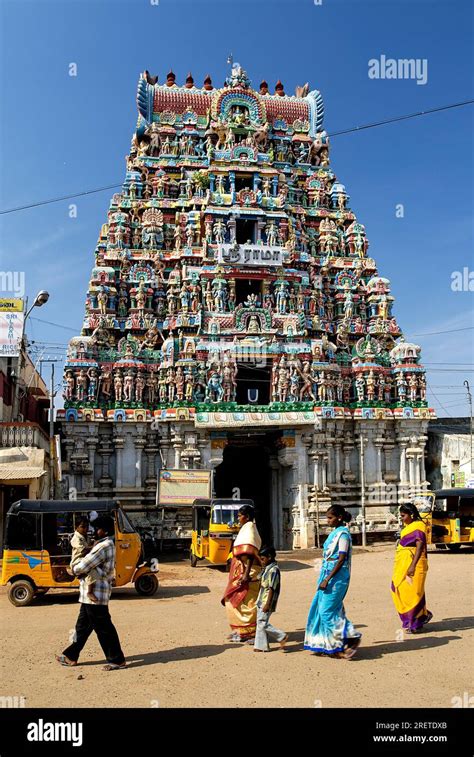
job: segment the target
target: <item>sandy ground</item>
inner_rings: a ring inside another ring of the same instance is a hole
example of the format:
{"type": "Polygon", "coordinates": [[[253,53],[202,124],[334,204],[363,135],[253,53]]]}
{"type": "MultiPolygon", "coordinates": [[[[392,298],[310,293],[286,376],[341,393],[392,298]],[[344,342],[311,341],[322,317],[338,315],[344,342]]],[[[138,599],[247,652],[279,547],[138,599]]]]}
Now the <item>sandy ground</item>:
{"type": "Polygon", "coordinates": [[[350,661],[321,658],[301,649],[306,618],[315,587],[314,552],[285,553],[280,556],[283,586],[279,609],[273,617],[274,624],[290,632],[288,651],[284,653],[275,646],[269,654],[255,654],[250,646],[232,645],[225,640],[228,633],[225,612],[219,602],[227,577],[221,570],[200,565],[193,570],[185,560],[161,563],[161,586],[154,598],[140,598],[130,586],[116,591],[110,609],[130,666],[128,670],[109,673],[102,671],[103,657],[95,636],[90,639],[77,668],[67,669],[57,665],[53,656],[67,645],[68,633],[74,626],[78,609],[77,594],[53,592],[26,608],[16,608],[8,601],[5,588],[0,589],[0,696],[26,696],[26,706],[157,707],[259,706],[268,707],[451,707],[451,698],[473,691],[473,552],[465,551],[457,554],[441,552],[430,553],[427,599],[434,616],[426,634],[400,639],[400,626],[389,592],[394,546],[383,545],[365,550],[355,548],[353,563],[353,578],[346,604],[347,614],[364,636],[359,656],[350,661]]]}

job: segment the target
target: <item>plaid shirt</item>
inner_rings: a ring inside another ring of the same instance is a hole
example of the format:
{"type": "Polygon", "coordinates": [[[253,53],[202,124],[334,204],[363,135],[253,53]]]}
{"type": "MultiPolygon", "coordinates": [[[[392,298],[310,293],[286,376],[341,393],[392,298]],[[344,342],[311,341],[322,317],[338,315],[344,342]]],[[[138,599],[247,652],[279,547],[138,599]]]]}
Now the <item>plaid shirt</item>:
{"type": "Polygon", "coordinates": [[[93,586],[93,591],[98,601],[95,604],[88,596],[88,587],[83,578],[80,581],[80,585],[79,602],[89,604],[107,605],[110,599],[112,582],[115,574],[115,548],[114,543],[111,537],[107,536],[96,543],[93,547],[90,553],[73,565],[72,569],[75,574],[88,573],[94,568],[102,575],[102,578],[96,581],[93,586]]]}
{"type": "Polygon", "coordinates": [[[273,595],[270,604],[270,612],[274,612],[276,609],[280,592],[280,587],[281,583],[280,576],[280,569],[275,560],[266,566],[261,574],[260,581],[261,581],[259,594],[257,600],[257,607],[261,608],[265,606],[268,600],[271,588],[273,591],[273,595]]]}

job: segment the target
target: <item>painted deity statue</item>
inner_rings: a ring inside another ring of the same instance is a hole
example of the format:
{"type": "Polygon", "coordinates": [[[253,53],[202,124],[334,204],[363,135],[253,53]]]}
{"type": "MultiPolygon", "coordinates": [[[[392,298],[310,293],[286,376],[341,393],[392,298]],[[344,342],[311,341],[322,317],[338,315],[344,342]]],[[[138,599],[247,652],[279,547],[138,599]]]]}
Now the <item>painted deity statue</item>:
{"type": "Polygon", "coordinates": [[[122,401],[123,393],[123,379],[120,371],[117,371],[114,376],[113,382],[114,384],[114,388],[115,400],[118,402],[122,401]]]}
{"type": "Polygon", "coordinates": [[[146,380],[142,372],[139,371],[136,378],[135,383],[135,396],[137,402],[142,403],[143,401],[143,396],[146,385],[146,380]]]}
{"type": "Polygon", "coordinates": [[[69,400],[67,401],[72,401],[74,397],[75,381],[74,374],[72,370],[67,370],[65,374],[64,382],[65,386],[65,390],[63,394],[64,399],[69,400]]]}
{"type": "Polygon", "coordinates": [[[207,383],[206,396],[206,401],[210,401],[215,403],[222,401],[224,394],[224,390],[222,386],[222,380],[221,376],[217,371],[213,371],[207,383]]]}
{"type": "Polygon", "coordinates": [[[123,385],[123,397],[125,401],[129,402],[133,400],[134,376],[132,370],[128,370],[125,375],[123,385]]]}

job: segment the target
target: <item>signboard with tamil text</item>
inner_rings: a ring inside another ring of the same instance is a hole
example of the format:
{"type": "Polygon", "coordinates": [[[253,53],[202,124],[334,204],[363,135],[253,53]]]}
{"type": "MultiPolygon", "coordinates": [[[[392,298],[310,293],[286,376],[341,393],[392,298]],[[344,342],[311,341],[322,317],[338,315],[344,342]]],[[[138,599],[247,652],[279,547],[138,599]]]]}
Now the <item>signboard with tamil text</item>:
{"type": "Polygon", "coordinates": [[[183,505],[190,506],[196,498],[209,498],[211,493],[211,475],[210,471],[200,470],[183,470],[176,469],[172,470],[161,470],[159,474],[157,498],[157,504],[163,506],[170,506],[183,505]]]}
{"type": "Polygon", "coordinates": [[[23,300],[20,298],[0,298],[0,357],[18,357],[20,353],[20,344],[22,339],[24,314],[23,309],[23,300]]]}
{"type": "Polygon", "coordinates": [[[218,245],[218,262],[224,264],[236,266],[275,267],[282,267],[284,260],[285,248],[281,246],[273,246],[253,244],[238,244],[236,243],[228,244],[223,243],[218,245]]]}

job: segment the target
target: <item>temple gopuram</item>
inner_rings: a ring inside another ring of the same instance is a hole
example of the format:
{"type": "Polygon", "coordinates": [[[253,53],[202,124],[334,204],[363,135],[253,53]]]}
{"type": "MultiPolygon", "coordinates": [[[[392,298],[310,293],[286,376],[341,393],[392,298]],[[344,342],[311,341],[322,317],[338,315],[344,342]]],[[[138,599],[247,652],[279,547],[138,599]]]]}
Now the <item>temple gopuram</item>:
{"type": "Polygon", "coordinates": [[[163,538],[189,535],[189,508],[156,507],[157,478],[163,469],[212,470],[214,495],[254,499],[263,538],[281,548],[313,547],[320,517],[331,503],[341,503],[353,511],[355,531],[360,527],[361,497],[365,501],[368,530],[390,529],[397,505],[427,490],[424,459],[428,420],[435,414],[427,405],[425,372],[420,362],[420,347],[404,340],[394,312],[390,281],[379,274],[363,225],[355,217],[348,194],[329,164],[329,138],[323,128],[322,94],[305,85],[289,96],[279,80],[272,95],[265,80],[254,91],[244,70],[235,63],[223,87],[214,87],[209,76],[197,87],[191,75],[179,86],[172,71],[163,85],[147,72],[140,76],[137,94],[138,116],[121,191],[112,196],[106,224],[102,225],[87,295],[82,333],[70,341],[64,376],[64,410],[60,411],[67,483],[77,497],[118,498],[137,522],[153,524],[163,538]]]}

